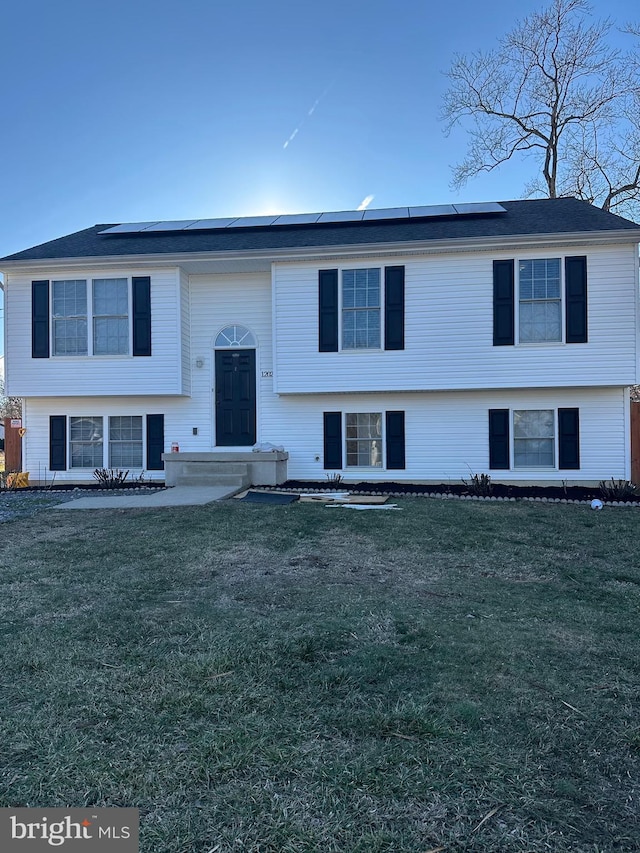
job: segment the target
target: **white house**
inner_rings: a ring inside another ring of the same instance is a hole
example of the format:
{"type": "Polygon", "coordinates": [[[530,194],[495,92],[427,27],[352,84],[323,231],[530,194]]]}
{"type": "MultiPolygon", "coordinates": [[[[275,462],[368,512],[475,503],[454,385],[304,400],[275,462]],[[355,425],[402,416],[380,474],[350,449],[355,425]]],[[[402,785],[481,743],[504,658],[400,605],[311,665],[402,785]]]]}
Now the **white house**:
{"type": "Polygon", "coordinates": [[[610,477],[630,479],[629,386],[638,383],[638,249],[640,226],[572,198],[269,217],[99,225],[4,258],[7,394],[24,398],[23,466],[34,480],[90,481],[95,468],[124,468],[163,480],[163,457],[177,444],[180,459],[246,458],[253,447],[283,446],[277,478],[325,480],[326,474],[340,473],[348,481],[455,481],[483,471],[502,482],[591,482],[610,477]]]}

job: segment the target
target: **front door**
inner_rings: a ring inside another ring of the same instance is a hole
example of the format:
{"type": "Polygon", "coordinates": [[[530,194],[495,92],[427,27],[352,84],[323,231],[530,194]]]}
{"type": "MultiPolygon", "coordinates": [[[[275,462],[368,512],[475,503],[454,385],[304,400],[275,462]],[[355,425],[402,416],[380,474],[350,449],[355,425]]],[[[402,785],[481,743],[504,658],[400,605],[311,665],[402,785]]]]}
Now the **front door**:
{"type": "Polygon", "coordinates": [[[216,446],[253,446],[256,442],[256,390],[255,367],[255,350],[247,349],[235,350],[226,349],[215,351],[215,398],[216,446]]]}

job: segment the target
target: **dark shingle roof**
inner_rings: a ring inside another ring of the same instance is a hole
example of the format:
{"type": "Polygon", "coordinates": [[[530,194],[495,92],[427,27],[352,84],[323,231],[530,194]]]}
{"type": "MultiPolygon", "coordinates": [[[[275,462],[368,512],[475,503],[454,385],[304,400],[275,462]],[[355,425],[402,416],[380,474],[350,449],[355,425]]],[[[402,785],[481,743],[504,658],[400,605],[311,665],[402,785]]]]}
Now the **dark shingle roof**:
{"type": "Polygon", "coordinates": [[[634,231],[640,241],[640,225],[573,198],[501,202],[507,213],[429,218],[418,220],[367,221],[344,224],[319,224],[299,226],[269,226],[201,231],[155,232],[131,234],[103,235],[99,233],[112,225],[106,224],[98,225],[8,256],[0,261],[46,260],[134,255],[263,251],[303,248],[320,248],[381,243],[450,240],[469,238],[493,238],[532,235],[634,231]]]}

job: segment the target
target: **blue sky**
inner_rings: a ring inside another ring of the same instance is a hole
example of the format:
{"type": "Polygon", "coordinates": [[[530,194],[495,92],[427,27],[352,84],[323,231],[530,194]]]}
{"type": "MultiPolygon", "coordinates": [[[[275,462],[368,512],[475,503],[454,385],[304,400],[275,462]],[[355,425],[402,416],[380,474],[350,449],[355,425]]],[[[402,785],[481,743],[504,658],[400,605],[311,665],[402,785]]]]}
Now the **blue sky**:
{"type": "MultiPolygon", "coordinates": [[[[369,195],[372,207],[518,198],[533,166],[513,163],[455,193],[450,188],[450,166],[461,157],[466,143],[462,131],[446,139],[438,115],[452,54],[490,46],[517,19],[545,4],[536,0],[439,3],[410,0],[326,0],[314,4],[297,0],[233,0],[112,0],[108,3],[90,3],[85,0],[25,0],[3,4],[1,15],[0,86],[3,115],[0,164],[0,256],[99,223],[356,208],[369,195]]],[[[594,11],[623,22],[640,17],[632,0],[597,0],[594,11]]]]}

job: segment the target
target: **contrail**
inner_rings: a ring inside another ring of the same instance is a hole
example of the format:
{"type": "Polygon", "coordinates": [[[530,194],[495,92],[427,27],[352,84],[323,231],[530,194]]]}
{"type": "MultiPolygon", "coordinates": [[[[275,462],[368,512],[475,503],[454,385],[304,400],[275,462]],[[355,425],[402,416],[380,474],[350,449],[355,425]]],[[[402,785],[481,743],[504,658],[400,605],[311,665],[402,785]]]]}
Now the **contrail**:
{"type": "Polygon", "coordinates": [[[308,117],[311,117],[320,103],[326,96],[332,87],[335,81],[329,84],[321,94],[314,102],[308,111],[306,115],[297,126],[283,145],[283,149],[287,149],[293,140],[298,134],[308,117]]]}
{"type": "Polygon", "coordinates": [[[366,210],[373,200],[375,196],[371,194],[367,196],[364,199],[357,208],[358,211],[362,211],[366,210]]]}

